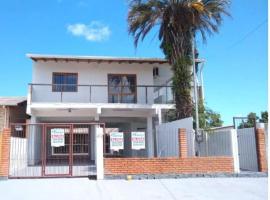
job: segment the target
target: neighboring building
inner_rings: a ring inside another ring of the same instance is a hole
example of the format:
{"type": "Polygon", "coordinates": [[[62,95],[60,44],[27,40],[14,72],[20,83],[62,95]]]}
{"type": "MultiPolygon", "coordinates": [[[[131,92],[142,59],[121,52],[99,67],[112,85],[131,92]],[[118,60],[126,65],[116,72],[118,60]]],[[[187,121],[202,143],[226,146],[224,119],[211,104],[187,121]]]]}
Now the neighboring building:
{"type": "Polygon", "coordinates": [[[26,97],[0,97],[0,132],[4,131],[3,130],[3,128],[7,128],[11,126],[9,125],[12,123],[26,123],[26,119],[28,118],[26,112],[26,106],[27,104],[26,97]]]}

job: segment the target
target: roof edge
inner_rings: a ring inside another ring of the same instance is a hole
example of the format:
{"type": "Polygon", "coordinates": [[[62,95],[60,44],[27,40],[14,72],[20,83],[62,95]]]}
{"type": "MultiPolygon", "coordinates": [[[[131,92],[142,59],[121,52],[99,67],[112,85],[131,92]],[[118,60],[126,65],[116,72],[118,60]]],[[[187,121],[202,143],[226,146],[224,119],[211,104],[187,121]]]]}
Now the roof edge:
{"type": "MultiPolygon", "coordinates": [[[[121,57],[101,56],[83,56],[63,55],[59,55],[41,54],[37,54],[27,53],[26,56],[36,62],[37,61],[63,61],[77,61],[96,62],[116,62],[123,63],[121,62],[136,63],[148,63],[152,64],[155,63],[164,64],[168,64],[168,60],[167,60],[163,58],[156,58],[130,57],[121,57]]],[[[197,58],[197,62],[203,62],[203,60],[197,58]]]]}

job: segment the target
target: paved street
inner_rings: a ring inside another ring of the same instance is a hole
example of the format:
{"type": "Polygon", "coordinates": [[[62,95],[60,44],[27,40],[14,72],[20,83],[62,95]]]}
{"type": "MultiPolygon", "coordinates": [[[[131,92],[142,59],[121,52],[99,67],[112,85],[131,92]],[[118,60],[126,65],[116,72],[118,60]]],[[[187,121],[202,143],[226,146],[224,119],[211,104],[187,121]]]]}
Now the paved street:
{"type": "Polygon", "coordinates": [[[130,181],[122,180],[113,180],[95,181],[84,178],[70,179],[34,179],[16,180],[0,181],[0,189],[1,199],[10,200],[29,200],[36,199],[40,200],[57,199],[73,200],[84,199],[88,199],[97,200],[101,199],[120,200],[141,200],[160,199],[173,200],[177,199],[208,200],[229,200],[240,200],[262,200],[267,199],[267,178],[199,178],[177,179],[141,180],[134,180],[130,181]]]}

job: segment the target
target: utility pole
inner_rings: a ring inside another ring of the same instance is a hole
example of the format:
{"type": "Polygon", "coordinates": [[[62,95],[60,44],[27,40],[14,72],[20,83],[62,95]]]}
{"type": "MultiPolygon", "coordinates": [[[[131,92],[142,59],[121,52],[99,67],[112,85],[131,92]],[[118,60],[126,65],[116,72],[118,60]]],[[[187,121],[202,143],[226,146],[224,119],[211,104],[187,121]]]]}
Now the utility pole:
{"type": "Polygon", "coordinates": [[[193,70],[193,79],[194,95],[195,111],[195,120],[196,124],[195,133],[196,137],[198,135],[199,125],[199,119],[198,106],[198,102],[197,85],[196,71],[195,66],[196,66],[195,59],[195,37],[193,37],[192,44],[192,54],[193,70]]]}

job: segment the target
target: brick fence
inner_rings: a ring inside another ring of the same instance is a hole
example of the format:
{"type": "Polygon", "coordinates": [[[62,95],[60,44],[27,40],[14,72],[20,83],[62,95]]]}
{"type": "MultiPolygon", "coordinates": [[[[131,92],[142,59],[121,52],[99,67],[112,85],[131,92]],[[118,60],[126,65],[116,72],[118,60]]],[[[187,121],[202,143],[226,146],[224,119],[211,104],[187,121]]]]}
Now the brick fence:
{"type": "Polygon", "coordinates": [[[189,158],[129,158],[104,158],[104,169],[105,175],[110,175],[133,174],[158,174],[181,173],[186,174],[197,173],[195,174],[204,173],[233,173],[234,169],[233,162],[233,157],[191,157],[189,158]]]}
{"type": "Polygon", "coordinates": [[[195,157],[187,157],[187,140],[186,133],[185,129],[179,129],[178,139],[179,141],[179,157],[163,158],[104,158],[104,171],[105,175],[113,175],[136,174],[171,174],[169,173],[187,174],[196,173],[194,174],[211,173],[233,173],[234,171],[233,157],[195,157]]]}
{"type": "Polygon", "coordinates": [[[0,140],[1,138],[1,144],[0,149],[1,154],[0,161],[0,178],[6,178],[8,177],[9,165],[9,160],[10,142],[10,129],[4,129],[2,133],[0,133],[1,135],[0,140]]]}
{"type": "MultiPolygon", "coordinates": [[[[233,157],[226,156],[210,157],[187,157],[187,141],[186,133],[184,129],[180,129],[178,137],[179,143],[179,157],[161,158],[104,158],[104,174],[106,175],[147,174],[188,174],[221,173],[234,173],[234,162],[233,157]]],[[[2,133],[0,133],[0,178],[8,178],[9,164],[10,138],[10,129],[4,129],[2,133]]],[[[265,137],[263,129],[257,129],[256,134],[256,141],[258,160],[258,165],[259,171],[263,172],[267,172],[267,164],[265,146],[265,137]]]]}
{"type": "Polygon", "coordinates": [[[267,172],[268,168],[267,165],[266,152],[265,137],[265,133],[263,128],[258,128],[256,131],[256,145],[257,155],[258,167],[258,171],[263,172],[267,172]]]}

